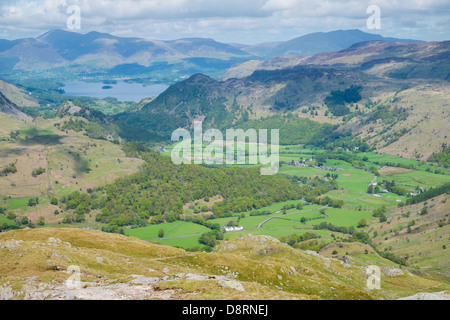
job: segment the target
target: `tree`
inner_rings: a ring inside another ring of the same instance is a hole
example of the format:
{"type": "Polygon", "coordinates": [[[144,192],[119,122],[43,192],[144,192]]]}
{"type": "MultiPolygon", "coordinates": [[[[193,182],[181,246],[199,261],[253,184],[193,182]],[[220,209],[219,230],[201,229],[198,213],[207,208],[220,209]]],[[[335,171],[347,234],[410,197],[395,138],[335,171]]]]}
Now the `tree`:
{"type": "Polygon", "coordinates": [[[36,224],[40,226],[46,225],[45,224],[45,218],[44,216],[40,216],[37,221],[36,224]]]}
{"type": "Polygon", "coordinates": [[[45,169],[40,167],[40,168],[35,169],[32,171],[32,175],[33,177],[37,177],[39,175],[43,174],[45,171],[45,169]]]}
{"type": "Polygon", "coordinates": [[[6,219],[13,220],[17,217],[16,216],[14,213],[10,212],[9,212],[6,217],[8,218],[6,219]]]}
{"type": "Polygon", "coordinates": [[[165,233],[164,230],[165,229],[160,228],[162,229],[159,229],[158,233],[158,237],[161,238],[163,238],[165,233]]]}
{"type": "Polygon", "coordinates": [[[370,241],[370,237],[367,233],[363,232],[354,232],[352,235],[352,239],[354,239],[354,241],[359,241],[364,243],[368,243],[370,241]]]}
{"type": "Polygon", "coordinates": [[[373,217],[378,217],[380,222],[384,222],[388,220],[387,219],[385,215],[386,211],[386,207],[384,204],[382,207],[378,208],[373,211],[373,217]]]}
{"type": "Polygon", "coordinates": [[[230,220],[229,222],[228,220],[227,226],[232,227],[236,226],[236,222],[234,220],[230,220]]]}
{"type": "Polygon", "coordinates": [[[368,224],[366,219],[361,219],[358,223],[357,227],[360,228],[366,227],[368,224]]]}
{"type": "Polygon", "coordinates": [[[33,207],[31,206],[36,206],[38,203],[38,198],[30,198],[28,202],[28,206],[33,207]]]}
{"type": "Polygon", "coordinates": [[[304,217],[303,216],[300,220],[301,223],[305,223],[306,222],[306,218],[304,217]]]}
{"type": "Polygon", "coordinates": [[[50,203],[53,205],[58,205],[58,201],[56,197],[52,197],[50,203]]]}
{"type": "Polygon", "coordinates": [[[26,216],[22,216],[20,222],[22,225],[26,225],[29,224],[29,221],[27,217],[26,216]]]}
{"type": "Polygon", "coordinates": [[[420,213],[420,215],[426,215],[428,212],[427,207],[423,207],[420,213]]]}

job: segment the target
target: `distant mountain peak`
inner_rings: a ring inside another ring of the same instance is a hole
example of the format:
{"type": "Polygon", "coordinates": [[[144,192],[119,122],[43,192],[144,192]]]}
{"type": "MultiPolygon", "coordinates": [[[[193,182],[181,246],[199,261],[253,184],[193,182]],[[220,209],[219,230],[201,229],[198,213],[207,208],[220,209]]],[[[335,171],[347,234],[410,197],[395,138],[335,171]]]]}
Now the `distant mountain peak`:
{"type": "Polygon", "coordinates": [[[59,29],[52,29],[37,37],[36,39],[39,40],[47,39],[48,37],[55,36],[66,35],[70,33],[76,34],[80,34],[80,33],[72,31],[68,31],[59,29]]]}
{"type": "Polygon", "coordinates": [[[326,32],[318,32],[304,35],[282,43],[272,49],[264,58],[272,58],[289,55],[308,56],[320,53],[327,52],[344,50],[357,43],[371,41],[378,41],[380,40],[394,42],[416,42],[416,40],[385,37],[379,34],[372,33],[368,33],[358,29],[352,29],[348,30],[338,30],[326,32]]]}

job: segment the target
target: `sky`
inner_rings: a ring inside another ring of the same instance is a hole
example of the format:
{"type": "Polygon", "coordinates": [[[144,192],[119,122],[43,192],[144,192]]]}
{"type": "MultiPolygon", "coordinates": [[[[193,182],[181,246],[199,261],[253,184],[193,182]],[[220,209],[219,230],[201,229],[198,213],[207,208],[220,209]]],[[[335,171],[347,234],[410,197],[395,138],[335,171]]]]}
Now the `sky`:
{"type": "Polygon", "coordinates": [[[72,31],[83,33],[94,31],[109,33],[118,36],[130,36],[161,40],[168,40],[192,37],[212,38],[219,42],[252,44],[277,41],[284,41],[313,32],[325,32],[342,29],[359,29],[363,31],[380,34],[384,36],[432,41],[450,40],[450,0],[337,0],[333,1],[299,0],[0,0],[0,39],[15,39],[27,37],[36,37],[52,29],[68,30],[67,21],[73,12],[67,12],[68,6],[77,5],[80,10],[80,29],[72,31]],[[368,29],[367,21],[373,15],[374,11],[366,12],[370,5],[376,5],[379,9],[379,29],[368,29]]]}

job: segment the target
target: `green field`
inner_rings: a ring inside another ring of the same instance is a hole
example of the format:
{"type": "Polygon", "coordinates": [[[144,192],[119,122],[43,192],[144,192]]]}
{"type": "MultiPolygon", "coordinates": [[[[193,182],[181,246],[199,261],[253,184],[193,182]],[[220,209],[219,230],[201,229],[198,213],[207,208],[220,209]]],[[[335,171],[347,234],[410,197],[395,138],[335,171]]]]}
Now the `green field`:
{"type": "Polygon", "coordinates": [[[295,176],[293,175],[300,176],[324,176],[327,172],[327,171],[310,167],[302,167],[286,166],[282,166],[279,171],[280,172],[278,173],[295,176]]]}
{"type": "Polygon", "coordinates": [[[421,162],[413,159],[408,159],[397,156],[394,156],[390,155],[371,152],[365,152],[359,154],[361,158],[363,157],[367,157],[369,162],[375,163],[376,162],[382,164],[389,162],[387,163],[398,163],[404,165],[406,165],[419,166],[421,162]]]}
{"type": "Polygon", "coordinates": [[[31,136],[42,135],[53,135],[55,134],[51,131],[51,127],[44,129],[38,129],[34,127],[30,127],[28,128],[19,130],[19,133],[25,135],[31,136]]]}
{"type": "MultiPolygon", "coordinates": [[[[285,205],[294,204],[298,204],[299,200],[293,200],[272,204],[259,210],[269,210],[273,212],[271,215],[252,216],[248,216],[249,212],[245,218],[240,218],[240,213],[230,217],[209,220],[213,223],[219,223],[222,227],[226,226],[229,221],[235,221],[245,229],[254,229],[262,222],[273,217],[259,229],[253,230],[245,230],[241,232],[232,232],[226,233],[226,238],[233,238],[248,234],[263,234],[278,237],[291,233],[301,233],[312,228],[305,224],[301,224],[300,221],[302,215],[308,219],[315,218],[322,216],[318,211],[308,211],[322,206],[314,205],[305,205],[302,212],[295,208],[287,210],[287,215],[282,215],[280,211],[285,205]]],[[[125,234],[129,236],[133,236],[143,240],[158,239],[158,232],[161,228],[165,231],[164,238],[158,240],[168,245],[180,247],[187,249],[200,245],[198,241],[200,234],[210,231],[210,229],[200,225],[189,222],[175,221],[176,222],[158,224],[145,227],[125,230],[125,234]]]]}
{"type": "Polygon", "coordinates": [[[189,222],[179,221],[175,221],[175,222],[152,225],[145,227],[125,230],[125,235],[136,237],[142,240],[157,239],[159,230],[162,229],[165,231],[164,238],[171,237],[175,237],[189,235],[201,234],[211,230],[201,225],[189,222]]]}
{"type": "MultiPolygon", "coordinates": [[[[341,208],[329,208],[325,210],[328,217],[323,216],[318,209],[322,206],[314,205],[305,205],[302,212],[294,208],[287,210],[287,215],[283,215],[279,212],[285,205],[298,204],[299,200],[286,201],[258,209],[257,211],[269,211],[273,214],[257,216],[250,216],[250,211],[244,213],[246,217],[241,217],[241,213],[234,213],[231,217],[221,218],[211,220],[212,223],[218,223],[223,227],[232,220],[245,230],[225,233],[225,239],[232,239],[249,234],[279,237],[294,233],[303,233],[307,231],[312,231],[313,226],[325,222],[344,227],[356,227],[361,218],[370,221],[374,209],[383,206],[395,206],[406,198],[389,192],[377,195],[367,194],[368,185],[374,180],[374,175],[366,171],[354,168],[350,163],[341,160],[327,159],[325,166],[337,168],[337,172],[311,167],[299,167],[286,165],[293,160],[310,159],[324,150],[316,148],[306,148],[302,146],[280,146],[280,161],[285,164],[280,167],[279,173],[288,176],[306,177],[310,178],[315,176],[324,177],[329,173],[337,173],[339,189],[326,193],[330,198],[343,200],[345,205],[341,208]],[[306,218],[306,223],[300,223],[300,218],[306,218]],[[267,221],[260,228],[256,229],[263,221],[267,221]],[[308,211],[312,209],[318,210],[308,211]]],[[[371,152],[357,154],[359,158],[367,157],[366,166],[378,166],[374,163],[398,163],[405,166],[414,166],[420,170],[386,176],[375,177],[377,182],[381,183],[383,179],[390,180],[395,180],[397,185],[403,185],[413,189],[418,185],[427,188],[450,181],[450,176],[430,173],[424,171],[425,166],[419,161],[371,152]]],[[[175,228],[164,236],[186,235],[205,232],[210,229],[195,230],[187,224],[170,223],[126,231],[128,234],[148,239],[157,237],[157,232],[163,225],[165,230],[175,228]]],[[[185,248],[198,245],[198,235],[187,238],[163,239],[166,244],[185,248]]],[[[327,230],[314,230],[314,232],[325,238],[330,238],[331,233],[327,230]]],[[[168,146],[165,153],[169,156],[173,146],[168,146]]]]}
{"type": "MultiPolygon", "coordinates": [[[[8,209],[12,210],[25,207],[27,206],[29,201],[32,198],[22,198],[18,199],[10,199],[9,204],[9,205],[8,209]]],[[[41,199],[39,199],[39,202],[41,202],[41,199]]]]}
{"type": "MultiPolygon", "coordinates": [[[[301,201],[295,200],[290,200],[292,201],[287,201],[273,204],[269,206],[261,208],[257,211],[264,211],[268,210],[274,213],[267,215],[253,216],[249,216],[250,212],[246,212],[246,218],[239,218],[239,225],[246,229],[255,228],[260,223],[268,218],[280,216],[282,212],[278,212],[286,205],[293,204],[297,204],[301,201]]],[[[220,218],[212,220],[210,220],[214,223],[218,223],[222,226],[224,226],[230,221],[238,221],[238,219],[241,214],[236,213],[233,217],[220,218]]],[[[321,206],[313,205],[305,205],[302,211],[317,208],[321,206]]],[[[286,213],[300,212],[297,208],[287,209],[286,213]]]]}
{"type": "MultiPolygon", "coordinates": [[[[326,195],[333,199],[344,200],[343,208],[326,208],[327,218],[318,211],[323,206],[307,204],[299,199],[275,203],[254,211],[271,211],[270,215],[250,216],[251,211],[241,213],[237,212],[228,217],[209,220],[213,223],[217,223],[224,228],[231,220],[243,227],[242,231],[225,233],[225,239],[232,239],[249,234],[280,237],[294,233],[299,234],[312,230],[323,238],[330,239],[332,232],[325,230],[313,230],[313,226],[325,222],[344,227],[356,227],[360,219],[367,219],[371,225],[376,220],[372,219],[372,211],[382,206],[393,207],[406,198],[389,192],[376,195],[367,194],[367,188],[374,178],[373,174],[353,167],[350,163],[341,160],[327,159],[325,166],[339,169],[332,171],[310,167],[297,167],[286,164],[293,160],[314,158],[316,154],[323,152],[321,149],[298,146],[280,146],[280,161],[285,162],[280,168],[279,173],[291,177],[295,176],[311,178],[316,176],[323,177],[328,174],[337,174],[338,189],[329,191],[326,195]],[[296,205],[301,202],[305,205],[301,211],[295,208],[288,209],[286,215],[281,214],[284,206],[296,205]],[[303,218],[307,220],[303,223],[299,222],[303,218]],[[258,228],[262,222],[266,222],[258,228]]],[[[53,184],[53,194],[59,196],[89,185],[104,184],[115,179],[114,175],[107,178],[107,173],[114,170],[124,176],[127,168],[133,166],[133,172],[140,163],[134,159],[124,158],[122,152],[114,145],[105,141],[96,141],[96,148],[91,148],[86,137],[80,136],[69,145],[65,144],[55,146],[49,150],[48,172],[54,181],[80,181],[78,185],[70,183],[53,184]],[[67,168],[75,160],[69,151],[80,153],[92,170],[84,173],[75,179],[67,168]]],[[[186,249],[202,245],[198,242],[200,235],[212,230],[202,225],[183,221],[177,221],[124,230],[126,235],[186,249]],[[165,233],[162,239],[158,239],[158,233],[161,228],[165,233]]],[[[422,170],[411,171],[379,176],[376,181],[380,183],[383,179],[395,180],[396,184],[414,188],[418,185],[427,188],[450,181],[450,176],[426,172],[422,170]]],[[[368,152],[358,154],[359,159],[367,155],[366,165],[372,165],[376,162],[384,163],[388,162],[419,166],[419,161],[368,152]]],[[[18,209],[27,210],[28,198],[6,200],[5,204],[10,210],[18,209]]],[[[165,153],[168,157],[173,146],[168,146],[165,153]]],[[[33,133],[33,129],[27,128],[22,133],[33,133]]],[[[82,226],[90,226],[93,221],[86,221],[82,226]]],[[[41,135],[46,129],[38,131],[41,135]]],[[[194,214],[189,211],[185,211],[186,214],[194,214]]],[[[49,199],[42,198],[43,203],[49,199]]],[[[315,160],[310,163],[315,166],[315,160]]]]}
{"type": "Polygon", "coordinates": [[[405,186],[411,189],[415,189],[418,185],[419,186],[426,188],[436,187],[445,183],[450,182],[450,176],[448,175],[435,174],[433,173],[422,171],[412,171],[410,172],[399,173],[395,174],[382,176],[379,178],[386,180],[395,180],[397,185],[405,186]]]}
{"type": "Polygon", "coordinates": [[[184,249],[188,249],[199,246],[202,246],[198,241],[200,237],[198,236],[191,236],[193,237],[188,237],[169,239],[165,239],[161,240],[161,242],[167,245],[175,247],[179,247],[184,249]]]}
{"type": "Polygon", "coordinates": [[[4,216],[0,214],[0,225],[17,226],[17,224],[15,222],[8,219],[4,216]]]}
{"type": "Polygon", "coordinates": [[[369,220],[372,216],[371,212],[358,211],[354,211],[346,209],[341,209],[333,208],[331,209],[327,209],[325,213],[329,216],[328,218],[318,219],[307,221],[307,224],[316,225],[320,224],[322,222],[327,222],[332,224],[336,226],[349,227],[356,227],[359,220],[364,219],[369,220]]]}
{"type": "MultiPolygon", "coordinates": [[[[211,222],[218,223],[222,226],[226,226],[228,222],[233,221],[245,229],[241,231],[226,233],[225,238],[231,239],[248,234],[257,234],[278,237],[293,233],[300,233],[312,230],[313,226],[325,221],[337,226],[352,227],[357,227],[358,222],[362,219],[370,220],[374,209],[383,206],[396,206],[399,201],[404,201],[404,197],[389,193],[374,195],[367,194],[367,188],[374,178],[373,174],[353,167],[350,163],[341,160],[329,159],[325,162],[327,167],[338,168],[337,172],[311,167],[299,167],[287,165],[281,166],[279,173],[289,176],[308,177],[318,176],[323,177],[329,173],[338,173],[337,181],[339,186],[339,190],[333,190],[327,193],[330,198],[344,200],[344,207],[339,209],[335,208],[329,208],[325,211],[328,217],[323,216],[318,210],[308,211],[308,210],[321,208],[316,205],[306,205],[302,211],[295,209],[289,209],[286,216],[276,212],[281,210],[285,205],[298,204],[298,200],[282,202],[257,210],[261,211],[270,210],[273,214],[258,216],[249,216],[250,212],[245,212],[245,217],[241,219],[241,213],[236,213],[230,217],[215,219],[211,222]],[[308,220],[303,224],[299,222],[302,217],[308,220]],[[256,229],[258,225],[267,220],[260,228],[256,229]]],[[[407,184],[415,187],[418,183],[422,186],[428,187],[435,184],[440,184],[449,180],[448,176],[437,175],[422,171],[415,171],[393,177],[398,184],[407,184]]],[[[307,149],[302,146],[280,146],[280,161],[287,163],[294,160],[314,158],[315,154],[324,151],[319,149],[307,149]]],[[[369,152],[358,154],[360,158],[367,156],[367,165],[373,165],[377,161],[382,163],[389,162],[407,165],[419,165],[418,161],[369,152]]],[[[166,244],[177,245],[184,243],[179,239],[164,240],[166,244]]],[[[330,238],[330,233],[326,230],[315,230],[315,232],[326,238],[330,238]]],[[[381,182],[384,176],[380,176],[375,180],[381,182]]],[[[170,155],[170,148],[166,148],[166,154],[170,155]]],[[[154,235],[158,231],[152,231],[154,235]]]]}

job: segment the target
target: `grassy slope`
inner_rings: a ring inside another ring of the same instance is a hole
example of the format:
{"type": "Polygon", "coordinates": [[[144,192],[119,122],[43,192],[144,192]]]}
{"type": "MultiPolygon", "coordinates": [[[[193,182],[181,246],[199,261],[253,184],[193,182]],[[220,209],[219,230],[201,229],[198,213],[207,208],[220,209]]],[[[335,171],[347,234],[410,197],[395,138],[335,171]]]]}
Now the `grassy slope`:
{"type": "Polygon", "coordinates": [[[409,256],[408,260],[411,265],[430,272],[433,271],[442,274],[448,275],[450,270],[450,226],[449,222],[450,202],[450,195],[441,195],[426,202],[417,204],[395,209],[389,216],[387,222],[383,223],[378,222],[372,226],[372,233],[377,231],[378,235],[373,242],[378,245],[381,250],[388,250],[400,257],[409,256]],[[424,215],[420,215],[421,210],[425,205],[428,209],[428,214],[424,215]],[[408,232],[407,227],[414,219],[415,223],[411,228],[411,232],[408,232]],[[444,221],[443,225],[439,227],[439,221],[444,221]],[[409,216],[405,215],[409,212],[409,216]],[[442,248],[446,245],[446,249],[442,248]]]}
{"type": "MultiPolygon", "coordinates": [[[[450,136],[446,132],[448,125],[450,93],[448,82],[438,83],[408,83],[410,88],[399,92],[394,88],[379,92],[374,92],[369,98],[378,103],[385,103],[393,107],[405,108],[409,114],[406,120],[397,122],[392,125],[387,125],[381,120],[367,124],[360,124],[364,117],[356,117],[344,125],[343,129],[348,130],[368,140],[369,145],[374,146],[378,152],[411,159],[426,160],[435,151],[439,151],[443,142],[450,144],[450,136]],[[406,133],[400,136],[399,140],[387,145],[381,137],[386,136],[390,138],[403,129],[407,129],[406,133]]],[[[367,114],[375,109],[365,107],[364,100],[357,105],[362,114],[367,114]]]]}
{"type": "Polygon", "coordinates": [[[15,104],[20,107],[33,107],[38,106],[38,102],[25,91],[10,83],[0,80],[0,92],[2,92],[9,100],[15,104]]]}
{"type": "MultiPolygon", "coordinates": [[[[16,165],[18,172],[4,177],[0,177],[0,195],[13,198],[11,201],[7,200],[6,207],[16,208],[18,214],[25,214],[34,221],[41,215],[54,222],[62,217],[53,217],[53,212],[61,209],[48,203],[52,196],[60,197],[76,190],[85,192],[89,188],[93,188],[111,182],[120,177],[128,175],[137,171],[143,162],[142,160],[126,157],[120,146],[104,140],[97,140],[88,138],[81,133],[75,133],[74,131],[62,132],[53,127],[53,123],[59,123],[69,120],[65,117],[47,120],[40,118],[35,120],[32,126],[38,129],[40,134],[50,134],[54,138],[59,138],[56,143],[47,144],[38,142],[28,143],[9,141],[0,141],[0,153],[5,156],[0,157],[0,167],[17,161],[16,165]],[[31,209],[19,204],[25,200],[14,200],[38,196],[42,198],[42,202],[45,206],[31,209]],[[40,167],[44,168],[46,172],[36,177],[31,176],[32,171],[40,167]],[[81,171],[84,162],[92,170],[88,173],[81,171]]],[[[30,126],[18,121],[10,121],[1,116],[0,122],[8,124],[7,128],[0,132],[0,138],[9,138],[9,131],[18,130],[25,135],[30,126]]]]}
{"type": "MultiPolygon", "coordinates": [[[[0,270],[2,275],[0,282],[16,291],[23,291],[16,298],[24,298],[25,285],[31,281],[36,284],[42,283],[41,292],[45,292],[45,286],[54,287],[68,279],[69,275],[65,271],[71,265],[79,266],[82,273],[81,278],[85,288],[107,285],[113,283],[129,283],[131,274],[159,277],[159,282],[144,294],[149,294],[153,291],[166,292],[168,299],[376,299],[387,299],[410,295],[422,290],[441,291],[449,288],[445,285],[433,280],[429,280],[408,274],[402,276],[382,278],[382,291],[365,291],[366,276],[363,269],[357,266],[345,265],[340,261],[334,259],[328,260],[288,247],[269,237],[247,237],[228,242],[221,246],[213,253],[187,254],[184,250],[152,244],[124,236],[77,229],[33,229],[7,232],[0,234],[0,270]],[[245,288],[244,292],[220,287],[214,278],[199,280],[189,280],[179,274],[183,272],[206,275],[225,275],[233,273],[245,288]],[[48,242],[49,237],[60,239],[62,242],[48,242]],[[170,275],[174,278],[161,281],[165,275],[170,275]],[[103,262],[97,260],[103,257],[103,262]]],[[[129,291],[134,290],[138,287],[130,284],[129,291]]]]}

